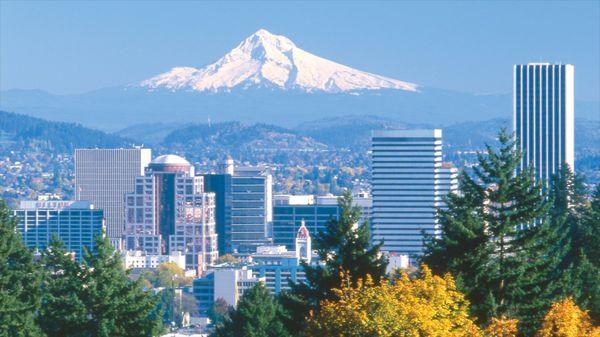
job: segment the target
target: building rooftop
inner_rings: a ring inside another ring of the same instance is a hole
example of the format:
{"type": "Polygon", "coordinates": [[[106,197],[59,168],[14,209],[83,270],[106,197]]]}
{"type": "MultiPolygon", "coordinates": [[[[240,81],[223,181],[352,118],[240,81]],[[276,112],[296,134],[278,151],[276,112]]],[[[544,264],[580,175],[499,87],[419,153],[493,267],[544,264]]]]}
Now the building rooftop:
{"type": "Polygon", "coordinates": [[[164,155],[157,157],[153,160],[152,159],[151,164],[170,165],[192,165],[185,159],[177,155],[170,154],[168,155],[164,155]]]}

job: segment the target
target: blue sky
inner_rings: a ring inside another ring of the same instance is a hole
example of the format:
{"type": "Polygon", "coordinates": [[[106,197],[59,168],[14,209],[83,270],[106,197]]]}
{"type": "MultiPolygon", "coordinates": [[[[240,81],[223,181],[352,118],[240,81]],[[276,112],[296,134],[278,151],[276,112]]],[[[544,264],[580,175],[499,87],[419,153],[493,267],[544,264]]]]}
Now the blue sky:
{"type": "Polygon", "coordinates": [[[300,47],[317,55],[363,70],[432,87],[479,93],[509,93],[512,88],[512,64],[533,61],[574,63],[576,71],[576,98],[588,100],[600,100],[600,1],[564,2],[433,2],[239,2],[98,2],[32,2],[0,1],[0,89],[22,88],[41,89],[60,94],[82,92],[139,81],[177,66],[201,66],[213,62],[259,28],[289,37],[300,47]]]}

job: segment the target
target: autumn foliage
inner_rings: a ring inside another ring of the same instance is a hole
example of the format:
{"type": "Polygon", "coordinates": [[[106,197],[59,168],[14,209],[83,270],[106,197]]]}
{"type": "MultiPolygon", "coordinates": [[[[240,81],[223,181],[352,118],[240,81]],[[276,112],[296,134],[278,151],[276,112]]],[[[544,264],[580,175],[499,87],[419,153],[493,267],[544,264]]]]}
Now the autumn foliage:
{"type": "Polygon", "coordinates": [[[553,304],[551,308],[544,318],[542,325],[536,336],[537,337],[600,337],[600,327],[593,327],[589,314],[578,307],[570,297],[559,302],[553,304]]]}
{"type": "Polygon", "coordinates": [[[352,337],[356,336],[399,337],[419,336],[424,337],[447,337],[480,336],[481,332],[469,316],[469,305],[462,294],[456,288],[453,278],[449,274],[444,277],[434,276],[427,266],[423,266],[419,277],[410,277],[404,272],[393,282],[384,282],[375,286],[369,276],[354,286],[347,276],[342,275],[343,285],[334,291],[338,298],[337,300],[323,300],[319,313],[313,313],[309,319],[309,335],[324,337],[352,337]]]}
{"type": "Polygon", "coordinates": [[[504,316],[500,318],[492,318],[490,323],[484,332],[484,337],[516,337],[518,333],[518,319],[510,319],[504,316]]]}

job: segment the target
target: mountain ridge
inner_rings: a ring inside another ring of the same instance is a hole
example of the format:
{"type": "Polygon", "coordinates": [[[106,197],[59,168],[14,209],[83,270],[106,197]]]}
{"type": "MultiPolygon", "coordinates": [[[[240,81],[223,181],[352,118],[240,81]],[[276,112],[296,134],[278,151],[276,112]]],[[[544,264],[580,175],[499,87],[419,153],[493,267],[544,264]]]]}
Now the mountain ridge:
{"type": "Polygon", "coordinates": [[[226,92],[236,88],[262,87],[309,92],[319,91],[332,93],[368,90],[391,89],[417,92],[418,85],[358,70],[317,56],[298,47],[288,37],[273,34],[264,29],[260,29],[245,39],[219,60],[202,68],[187,67],[175,67],[168,71],[140,82],[137,86],[151,90],[162,88],[173,91],[185,90],[194,91],[226,92]]]}

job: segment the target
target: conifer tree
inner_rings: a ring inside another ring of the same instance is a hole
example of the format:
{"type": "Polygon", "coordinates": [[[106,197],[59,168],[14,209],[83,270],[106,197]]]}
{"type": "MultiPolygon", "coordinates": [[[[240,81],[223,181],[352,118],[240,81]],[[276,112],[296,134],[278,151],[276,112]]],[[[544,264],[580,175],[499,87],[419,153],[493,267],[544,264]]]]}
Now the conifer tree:
{"type": "Polygon", "coordinates": [[[474,178],[462,173],[460,181],[460,194],[448,196],[447,209],[440,211],[441,237],[429,237],[426,243],[426,253],[423,259],[437,273],[450,272],[457,277],[457,282],[472,303],[473,311],[482,324],[493,318],[505,315],[519,319],[523,333],[530,334],[541,319],[541,315],[550,305],[554,288],[552,274],[556,261],[550,254],[551,248],[552,231],[547,220],[548,206],[540,183],[536,183],[531,171],[523,170],[516,174],[522,153],[517,151],[509,135],[503,129],[499,134],[499,150],[487,145],[486,154],[478,154],[478,166],[474,171],[474,178]]]}
{"type": "Polygon", "coordinates": [[[86,336],[87,308],[81,297],[83,289],[83,270],[70,253],[65,250],[62,242],[54,235],[47,248],[43,253],[42,265],[44,270],[42,288],[42,303],[38,320],[41,330],[49,337],[76,336],[86,336]]]}
{"type": "Polygon", "coordinates": [[[22,241],[16,228],[17,224],[4,200],[0,198],[0,337],[18,337],[41,336],[40,330],[35,322],[35,318],[40,302],[40,269],[34,264],[32,254],[22,241]]]}
{"type": "Polygon", "coordinates": [[[157,309],[156,297],[143,291],[140,283],[130,281],[123,267],[120,257],[110,244],[108,239],[97,237],[94,252],[88,252],[84,259],[85,274],[83,278],[84,286],[81,297],[88,311],[88,320],[86,326],[87,335],[91,337],[116,337],[155,336],[161,331],[161,316],[157,309]]]}
{"type": "Polygon", "coordinates": [[[385,278],[387,259],[380,251],[381,243],[373,246],[368,223],[360,224],[360,207],[354,206],[351,193],[347,190],[338,200],[340,211],[339,219],[331,219],[327,222],[325,230],[314,237],[314,242],[319,258],[324,264],[313,265],[303,264],[306,277],[306,282],[292,284],[292,293],[282,294],[281,300],[289,315],[285,325],[295,332],[301,331],[305,326],[305,318],[311,310],[316,311],[320,302],[325,299],[335,299],[334,289],[341,286],[342,278],[342,272],[347,274],[351,282],[356,282],[370,275],[375,284],[379,284],[381,280],[385,278]]]}
{"type": "Polygon", "coordinates": [[[280,305],[273,297],[262,283],[260,283],[246,291],[236,307],[216,328],[211,337],[236,337],[240,336],[251,337],[285,337],[289,335],[280,318],[282,309],[280,305]]]}

